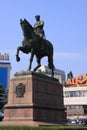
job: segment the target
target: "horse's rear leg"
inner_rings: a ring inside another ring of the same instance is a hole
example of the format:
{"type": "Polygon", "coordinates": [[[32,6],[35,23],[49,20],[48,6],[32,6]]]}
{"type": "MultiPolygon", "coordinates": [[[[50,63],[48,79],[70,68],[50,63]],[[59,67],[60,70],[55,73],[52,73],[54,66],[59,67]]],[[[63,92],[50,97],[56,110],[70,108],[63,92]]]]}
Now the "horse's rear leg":
{"type": "Polygon", "coordinates": [[[30,62],[28,70],[30,71],[31,69],[31,67],[34,55],[34,50],[32,49],[31,51],[30,62]]]}
{"type": "Polygon", "coordinates": [[[41,65],[40,60],[40,59],[36,57],[37,65],[34,69],[33,71],[35,72],[41,65]]]}
{"type": "Polygon", "coordinates": [[[48,66],[52,71],[51,76],[54,77],[54,69],[53,58],[52,57],[48,57],[48,66]]]}

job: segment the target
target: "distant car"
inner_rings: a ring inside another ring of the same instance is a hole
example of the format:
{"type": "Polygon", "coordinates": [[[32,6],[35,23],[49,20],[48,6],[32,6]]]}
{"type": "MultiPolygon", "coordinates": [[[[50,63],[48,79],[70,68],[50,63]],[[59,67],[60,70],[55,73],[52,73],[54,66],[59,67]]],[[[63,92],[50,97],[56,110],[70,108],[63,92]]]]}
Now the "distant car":
{"type": "Polygon", "coordinates": [[[72,124],[77,124],[77,120],[75,119],[71,119],[70,122],[72,124]]]}
{"type": "Polygon", "coordinates": [[[4,113],[0,112],[0,121],[2,121],[4,117],[4,113]]]}
{"type": "Polygon", "coordinates": [[[79,124],[82,125],[87,125],[87,119],[81,118],[79,120],[79,124]]]}

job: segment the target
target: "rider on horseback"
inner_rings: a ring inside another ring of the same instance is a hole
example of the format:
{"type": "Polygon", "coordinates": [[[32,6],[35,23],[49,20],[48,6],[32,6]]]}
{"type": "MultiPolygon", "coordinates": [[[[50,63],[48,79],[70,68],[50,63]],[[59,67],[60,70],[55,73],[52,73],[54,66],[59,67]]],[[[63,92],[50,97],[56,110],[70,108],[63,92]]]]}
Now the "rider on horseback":
{"type": "Polygon", "coordinates": [[[44,50],[44,44],[42,44],[43,42],[43,38],[47,39],[45,37],[45,33],[43,29],[44,23],[45,22],[40,20],[40,15],[36,15],[35,17],[36,19],[36,23],[34,25],[34,31],[37,36],[39,36],[38,39],[38,40],[40,44],[38,45],[40,45],[40,49],[43,50],[44,50]]]}
{"type": "Polygon", "coordinates": [[[53,46],[51,42],[45,39],[43,39],[44,34],[43,31],[41,32],[43,33],[38,33],[43,35],[38,36],[40,35],[35,34],[34,30],[35,27],[35,29],[40,27],[40,29],[43,30],[43,24],[44,26],[43,22],[40,22],[40,15],[38,19],[37,17],[38,20],[36,20],[40,23],[39,27],[37,23],[34,27],[34,28],[32,26],[26,19],[22,20],[21,18],[20,23],[23,33],[24,37],[24,40],[22,42],[22,46],[20,46],[17,48],[16,59],[18,61],[20,61],[19,52],[20,51],[21,51],[26,54],[27,54],[31,53],[30,57],[30,61],[28,69],[30,72],[31,68],[32,62],[35,54],[36,57],[37,65],[34,69],[35,72],[37,69],[38,68],[41,66],[41,59],[46,56],[48,57],[48,65],[51,70],[52,74],[52,76],[54,75],[54,71],[53,58],[53,46]]]}
{"type": "Polygon", "coordinates": [[[34,25],[34,31],[39,37],[41,40],[44,36],[45,38],[45,33],[43,29],[44,23],[44,21],[40,21],[40,15],[36,15],[35,17],[36,19],[36,23],[34,25]]]}

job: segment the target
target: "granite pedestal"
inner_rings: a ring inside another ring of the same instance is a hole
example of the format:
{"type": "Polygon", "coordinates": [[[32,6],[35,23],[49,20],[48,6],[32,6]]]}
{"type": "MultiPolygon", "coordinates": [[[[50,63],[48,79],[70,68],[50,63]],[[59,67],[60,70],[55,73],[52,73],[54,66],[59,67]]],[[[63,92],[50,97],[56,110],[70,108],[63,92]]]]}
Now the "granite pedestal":
{"type": "Polygon", "coordinates": [[[23,124],[35,126],[36,124],[37,126],[41,125],[41,121],[43,126],[44,123],[55,123],[62,122],[66,121],[66,114],[63,101],[63,87],[59,82],[58,80],[41,74],[33,73],[29,73],[31,74],[23,75],[18,75],[13,77],[10,81],[9,89],[8,102],[5,106],[4,116],[5,115],[3,122],[8,122],[8,124],[11,124],[12,122],[17,125],[23,125],[23,124]]]}

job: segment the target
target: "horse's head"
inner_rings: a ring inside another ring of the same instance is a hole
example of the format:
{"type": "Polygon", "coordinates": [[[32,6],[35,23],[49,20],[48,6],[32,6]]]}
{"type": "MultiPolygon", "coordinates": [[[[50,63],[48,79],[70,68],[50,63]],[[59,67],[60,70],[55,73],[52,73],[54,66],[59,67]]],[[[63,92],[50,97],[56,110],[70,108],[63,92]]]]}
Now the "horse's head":
{"type": "Polygon", "coordinates": [[[23,34],[25,36],[30,37],[31,32],[32,34],[33,28],[26,19],[22,20],[21,18],[20,20],[20,24],[22,28],[23,34]]]}

